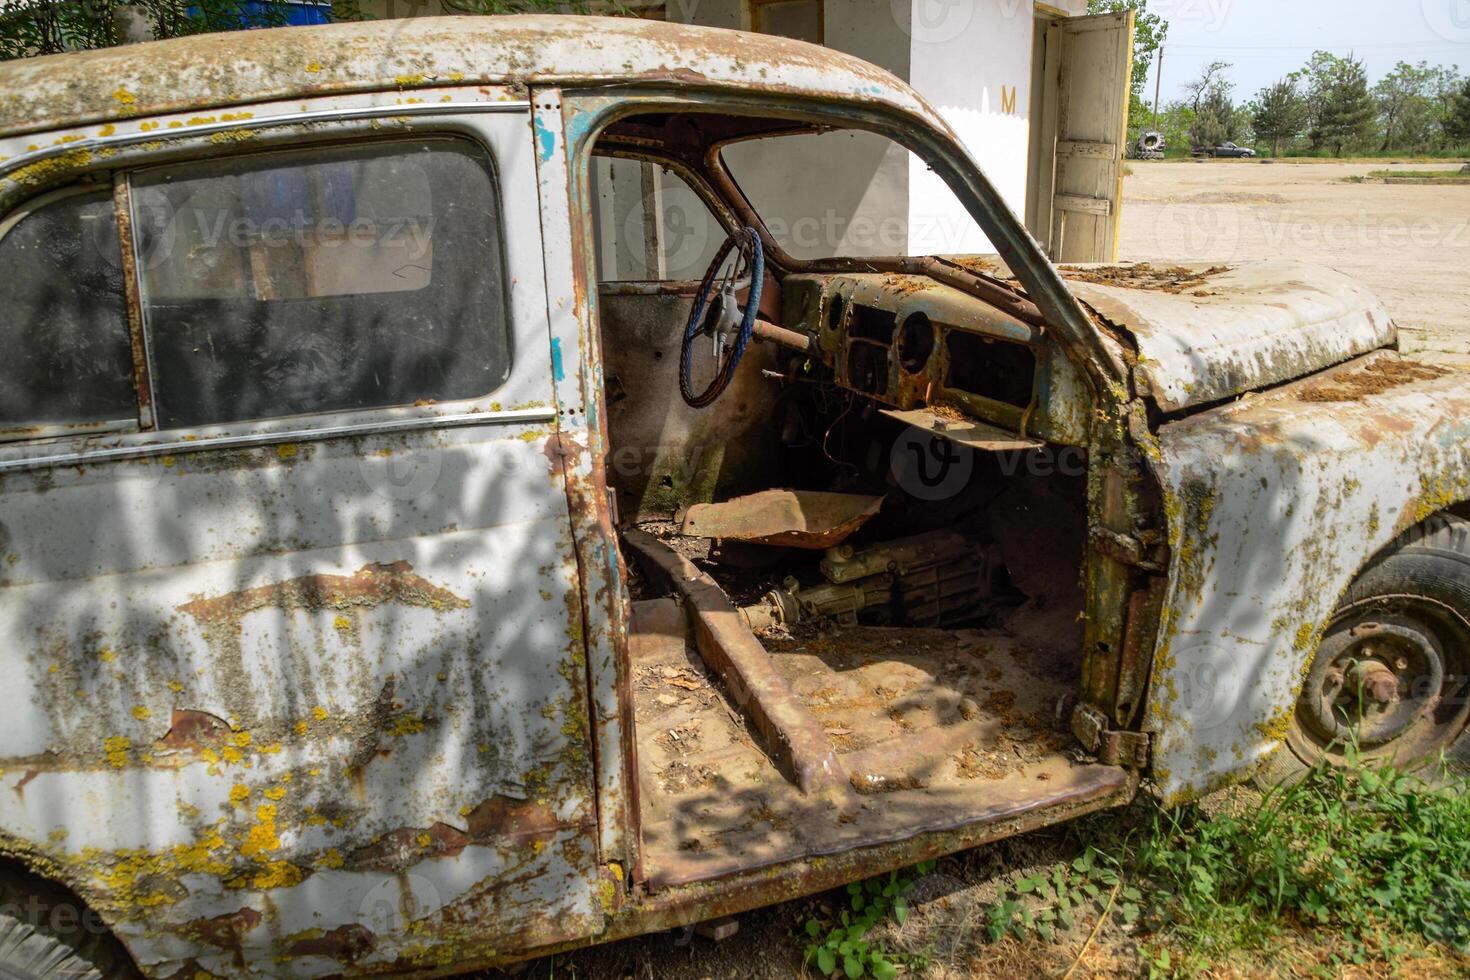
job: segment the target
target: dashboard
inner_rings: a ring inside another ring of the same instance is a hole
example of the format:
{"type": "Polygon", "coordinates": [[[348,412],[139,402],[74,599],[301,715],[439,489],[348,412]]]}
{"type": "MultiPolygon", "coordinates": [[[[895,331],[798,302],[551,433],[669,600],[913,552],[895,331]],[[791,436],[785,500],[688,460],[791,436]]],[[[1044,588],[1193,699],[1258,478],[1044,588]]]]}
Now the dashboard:
{"type": "Polygon", "coordinates": [[[1013,434],[1065,445],[1087,445],[1090,396],[1076,369],[1037,327],[1014,320],[978,299],[924,276],[887,273],[793,274],[782,281],[783,324],[816,339],[815,351],[840,384],[901,412],[926,409],[952,411],[1013,434]]]}

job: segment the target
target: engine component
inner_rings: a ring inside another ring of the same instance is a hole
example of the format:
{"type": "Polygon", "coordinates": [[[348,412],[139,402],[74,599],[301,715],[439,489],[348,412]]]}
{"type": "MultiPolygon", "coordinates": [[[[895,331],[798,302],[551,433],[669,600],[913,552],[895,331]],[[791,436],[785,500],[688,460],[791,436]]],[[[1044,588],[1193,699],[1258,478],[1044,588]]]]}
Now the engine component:
{"type": "Polygon", "coordinates": [[[992,551],[966,535],[943,529],[857,551],[846,544],[828,550],[819,567],[826,581],[806,588],[790,577],[756,604],[741,608],[742,614],[752,629],[794,624],[815,618],[832,617],[845,624],[856,624],[859,611],[880,612],[879,619],[896,624],[935,626],[971,620],[981,611],[990,595],[996,565],[992,551]]]}

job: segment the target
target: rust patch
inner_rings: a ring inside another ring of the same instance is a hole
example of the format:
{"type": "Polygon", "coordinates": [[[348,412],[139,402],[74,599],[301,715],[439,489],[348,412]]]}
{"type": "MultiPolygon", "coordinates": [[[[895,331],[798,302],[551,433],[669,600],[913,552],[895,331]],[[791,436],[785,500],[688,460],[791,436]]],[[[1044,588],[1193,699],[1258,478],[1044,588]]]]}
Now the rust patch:
{"type": "Polygon", "coordinates": [[[187,924],[186,931],[191,937],[203,943],[224,949],[233,949],[236,953],[237,963],[243,962],[240,952],[244,936],[258,926],[264,920],[261,912],[249,907],[243,907],[235,912],[210,918],[196,919],[187,924]]]}
{"type": "Polygon", "coordinates": [[[517,800],[497,794],[476,806],[467,817],[469,838],[477,841],[496,838],[520,838],[549,835],[563,826],[549,806],[528,800],[517,800]]]}
{"type": "Polygon", "coordinates": [[[159,749],[201,749],[221,742],[232,733],[230,726],[225,720],[207,712],[190,709],[174,709],[171,714],[170,729],[156,744],[159,749]]]}
{"type": "Polygon", "coordinates": [[[320,955],[328,957],[349,965],[354,963],[364,955],[376,948],[376,935],[360,924],[352,923],[335,928],[320,936],[300,939],[293,943],[289,950],[292,956],[320,955]]]}
{"type": "Polygon", "coordinates": [[[464,833],[439,821],[428,828],[401,828],[388,832],[370,844],[355,850],[348,856],[345,866],[351,870],[373,870],[398,874],[429,857],[454,857],[461,853],[470,840],[464,833]]]}
{"type": "Polygon", "coordinates": [[[40,774],[41,770],[37,769],[28,769],[20,780],[12,787],[18,796],[23,796],[25,786],[40,774]]]}
{"type": "Polygon", "coordinates": [[[885,499],[884,495],[872,495],[788,490],[769,490],[719,503],[691,505],[682,526],[683,535],[818,550],[822,550],[839,544],[877,514],[885,499]]]}
{"type": "Polygon", "coordinates": [[[469,608],[467,600],[414,574],[408,561],[369,563],[350,576],[315,574],[227,594],[216,598],[198,598],[178,607],[203,626],[236,625],[250,612],[271,607],[287,610],[347,610],[374,607],[392,602],[438,610],[469,608]]]}
{"type": "Polygon", "coordinates": [[[1335,375],[1331,379],[1306,386],[1296,394],[1299,401],[1312,403],[1357,402],[1366,397],[1419,381],[1434,380],[1450,373],[1446,368],[1410,361],[1383,358],[1349,372],[1335,375]]]}
{"type": "Polygon", "coordinates": [[[1190,293],[1197,296],[1207,296],[1216,294],[1200,287],[1211,278],[1230,271],[1228,266],[1213,266],[1206,269],[1194,269],[1182,266],[1160,267],[1145,262],[1132,265],[1082,269],[1071,267],[1063,267],[1059,269],[1064,278],[1075,281],[1107,286],[1158,291],[1174,294],[1190,293]]]}
{"type": "Polygon", "coordinates": [[[587,450],[575,440],[564,433],[552,433],[546,439],[543,452],[551,463],[552,473],[557,476],[564,477],[570,460],[575,467],[575,461],[587,450]]]}

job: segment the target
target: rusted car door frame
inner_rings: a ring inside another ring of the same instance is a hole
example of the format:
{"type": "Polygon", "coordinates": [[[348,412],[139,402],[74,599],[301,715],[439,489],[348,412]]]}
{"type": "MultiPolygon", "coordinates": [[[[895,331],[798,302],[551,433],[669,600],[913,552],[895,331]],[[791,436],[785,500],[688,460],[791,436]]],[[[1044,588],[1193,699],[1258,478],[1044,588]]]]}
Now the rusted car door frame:
{"type": "MultiPolygon", "coordinates": [[[[303,705],[301,721],[226,731],[216,747],[209,732],[165,736],[177,697],[206,706],[190,675],[153,686],[152,705],[113,704],[128,719],[98,720],[118,731],[78,770],[50,771],[44,756],[6,768],[27,787],[4,795],[2,849],[46,869],[90,900],[146,969],[177,962],[180,937],[192,937],[195,965],[225,974],[249,968],[275,974],[284,958],[298,957],[302,975],[340,970],[344,963],[471,964],[520,948],[590,938],[605,922],[593,851],[585,845],[596,820],[580,608],[585,598],[572,551],[560,471],[555,465],[557,411],[548,403],[558,354],[544,327],[543,261],[535,238],[534,157],[529,105],[509,90],[444,89],[441,103],[404,105],[390,92],[263,105],[226,117],[161,117],[58,136],[55,145],[11,158],[0,172],[44,175],[0,184],[0,205],[8,214],[20,202],[91,173],[125,173],[139,167],[304,145],[337,145],[367,136],[453,135],[485,143],[500,181],[506,247],[518,253],[510,296],[514,382],[471,402],[331,413],[172,431],[152,430],[146,413],[137,431],[0,445],[5,490],[33,500],[32,520],[57,502],[37,495],[77,479],[94,483],[113,470],[148,496],[190,468],[217,482],[256,467],[289,484],[293,467],[338,456],[368,487],[387,486],[379,508],[402,509],[394,461],[418,432],[431,456],[487,433],[517,456],[506,470],[546,499],[550,524],[534,543],[552,559],[538,569],[503,560],[503,574],[522,581],[524,621],[513,645],[543,644],[527,663],[561,678],[566,695],[537,708],[531,690],[516,694],[525,736],[495,747],[488,738],[461,738],[439,757],[444,785],[475,795],[464,767],[492,751],[531,752],[536,758],[522,780],[535,797],[523,807],[494,787],[444,809],[435,794],[411,792],[379,798],[413,833],[379,825],[370,808],[362,821],[309,820],[298,829],[288,815],[356,798],[351,783],[331,788],[281,782],[280,763],[312,755],[289,744],[300,732],[321,729],[324,748],[335,744],[340,726],[303,705]],[[142,884],[117,877],[156,867],[150,882],[234,864],[232,823],[221,834],[184,826],[200,799],[180,808],[180,823],[160,839],[149,836],[159,822],[95,810],[107,826],[83,827],[90,810],[63,802],[81,791],[119,800],[140,780],[175,782],[186,777],[208,783],[206,815],[214,817],[214,799],[229,791],[227,813],[256,813],[243,847],[275,859],[264,871],[184,901],[137,901],[142,884]],[[514,865],[518,896],[496,894],[496,868],[514,865]],[[357,859],[395,866],[409,856],[399,871],[351,867],[357,859]],[[317,855],[322,832],[334,837],[330,850],[317,855]],[[506,165],[521,173],[507,193],[506,165]],[[328,940],[306,942],[313,928],[328,940]]],[[[373,580],[421,614],[431,609],[458,616],[473,583],[443,580],[450,548],[429,583],[401,580],[409,572],[369,563],[373,580]]],[[[436,764],[409,743],[465,726],[428,723],[412,704],[396,707],[391,696],[381,711],[390,744],[428,776],[436,764]]],[[[222,598],[215,575],[176,616],[179,637],[204,628],[222,598]]],[[[245,580],[232,585],[247,613],[272,595],[297,596],[295,582],[245,580]]],[[[478,649],[469,642],[437,679],[441,690],[465,670],[475,674],[478,649]]],[[[129,646],[91,644],[95,673],[122,661],[129,646]]],[[[2,571],[9,582],[24,580],[32,556],[26,547],[2,571]]],[[[478,479],[448,489],[480,500],[488,485],[478,479]]],[[[48,677],[46,664],[36,658],[16,675],[48,677]]],[[[482,640],[492,642],[503,625],[480,618],[482,640]]],[[[147,679],[142,655],[128,689],[147,679]]],[[[437,689],[431,674],[412,699],[437,689]]],[[[327,574],[319,589],[349,587],[327,574]]],[[[322,774],[341,770],[323,757],[322,774]]],[[[73,676],[63,663],[50,676],[73,676]]]]}
{"type": "MultiPolygon", "coordinates": [[[[1098,327],[953,135],[932,128],[927,120],[892,109],[841,103],[802,103],[771,95],[642,87],[625,89],[604,87],[541,89],[533,91],[552,321],[558,406],[563,421],[559,443],[572,501],[573,525],[588,604],[584,611],[598,758],[600,841],[613,878],[629,870],[638,878],[636,770],[626,644],[630,612],[605,479],[605,439],[602,367],[590,222],[583,219],[591,205],[586,176],[597,134],[617,118],[642,112],[708,109],[810,118],[816,115],[887,136],[922,156],[970,206],[971,212],[1049,322],[1050,332],[1081,370],[1093,401],[1089,503],[1095,534],[1087,559],[1088,604],[1083,699],[1101,706],[1106,716],[1101,734],[1135,716],[1137,693],[1131,694],[1120,717],[1116,717],[1128,606],[1135,605],[1135,624],[1150,614],[1135,594],[1153,595],[1144,577],[1159,570],[1141,554],[1116,547],[1116,539],[1129,540],[1149,520],[1144,464],[1128,439],[1128,419],[1142,420],[1144,407],[1134,400],[1121,346],[1098,327]]],[[[1112,762],[1141,763],[1137,752],[1112,762]]]]}

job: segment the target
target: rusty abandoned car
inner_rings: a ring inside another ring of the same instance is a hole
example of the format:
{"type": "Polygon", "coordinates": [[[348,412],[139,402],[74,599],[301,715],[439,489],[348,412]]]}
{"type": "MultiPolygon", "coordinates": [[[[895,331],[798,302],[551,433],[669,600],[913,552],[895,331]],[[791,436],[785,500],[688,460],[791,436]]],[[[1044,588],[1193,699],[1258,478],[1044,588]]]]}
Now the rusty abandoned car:
{"type": "MultiPolygon", "coordinates": [[[[1178,268],[1052,264],[935,111],[895,78],[857,59],[786,39],[620,18],[422,18],[202,36],[0,66],[0,246],[7,354],[0,366],[0,618],[7,697],[0,723],[3,973],[36,977],[75,967],[162,977],[452,972],[717,918],[1127,802],[1143,788],[1175,804],[1245,778],[1280,779],[1357,741],[1367,754],[1432,765],[1462,749],[1470,626],[1470,379],[1399,358],[1393,320],[1364,288],[1329,270],[1268,264],[1178,268]],[[899,221],[876,220],[829,172],[838,158],[908,175],[899,221]],[[61,907],[86,910],[87,929],[56,925],[61,907]]],[[[1086,210],[1068,216],[1068,235],[1090,235],[1086,210]]]]}

